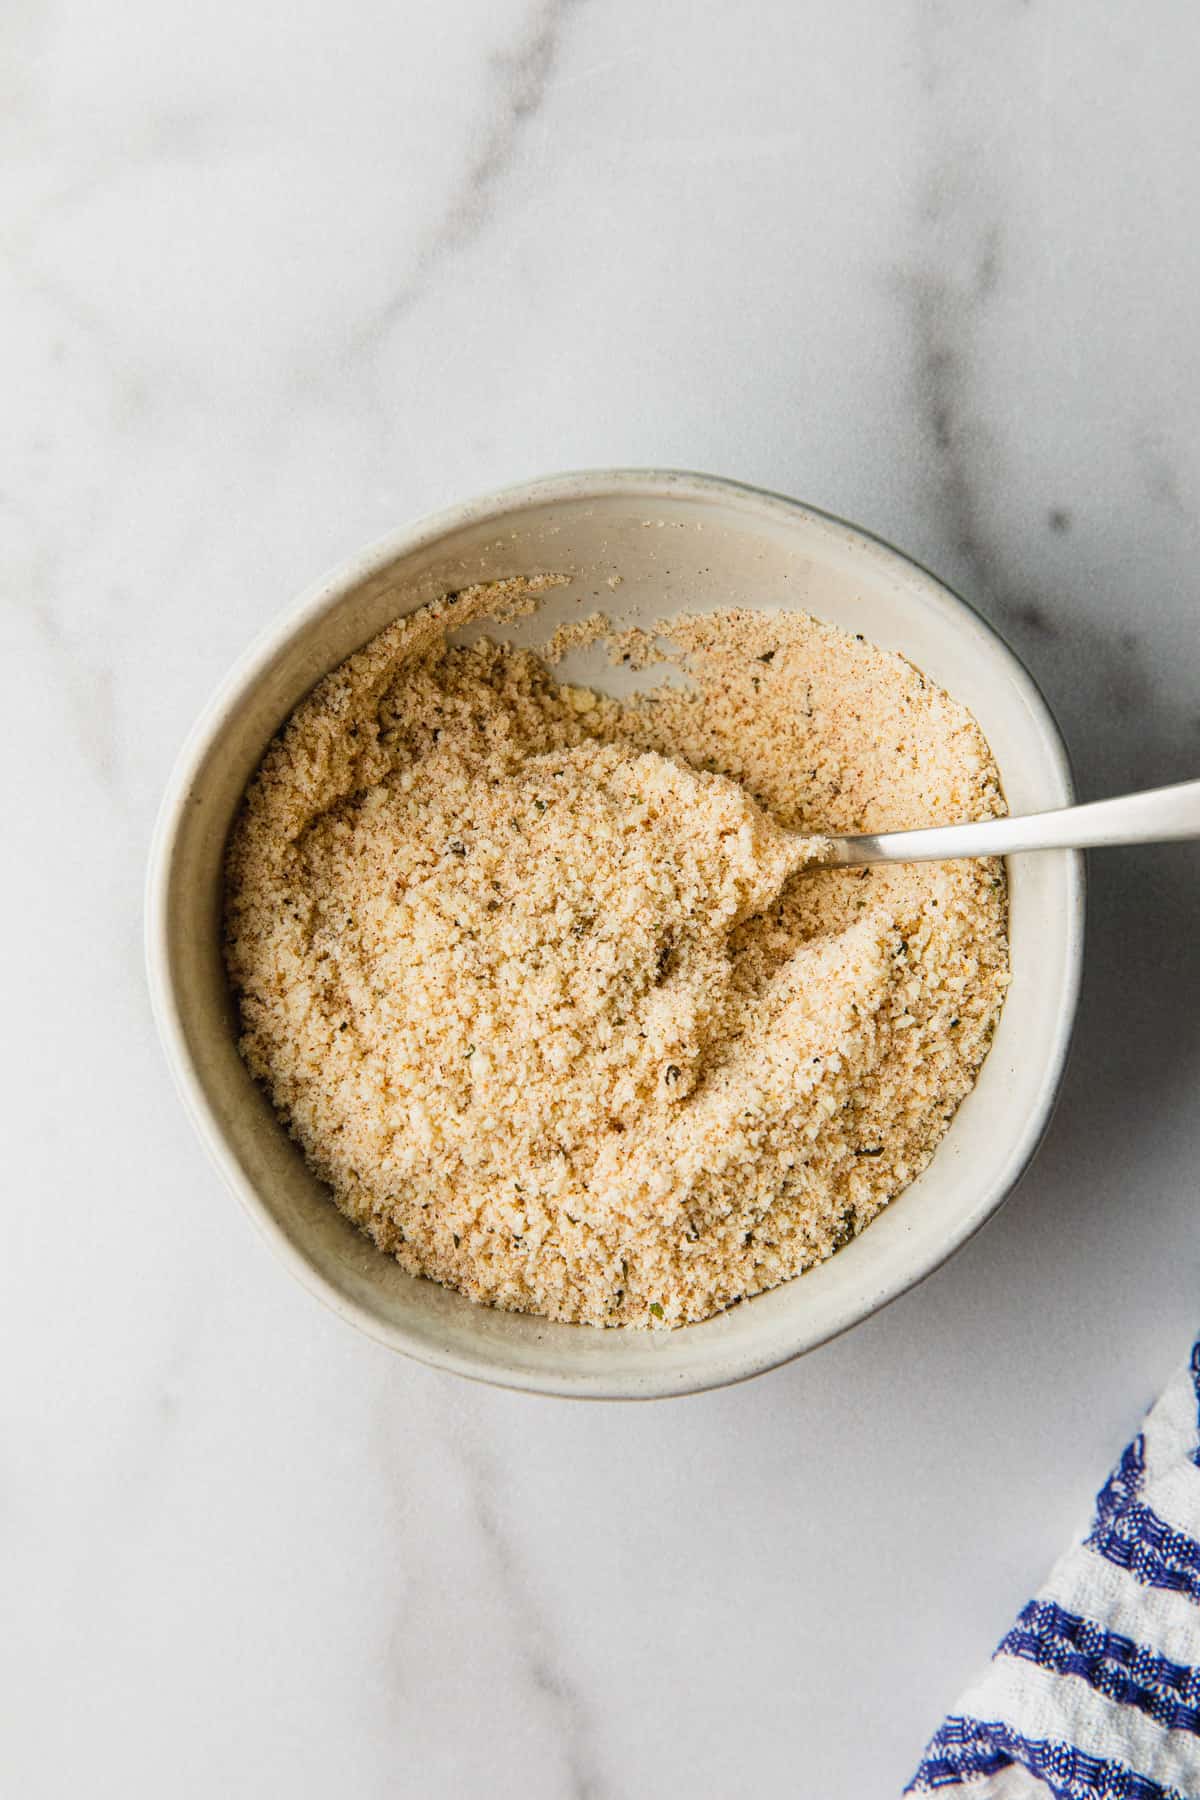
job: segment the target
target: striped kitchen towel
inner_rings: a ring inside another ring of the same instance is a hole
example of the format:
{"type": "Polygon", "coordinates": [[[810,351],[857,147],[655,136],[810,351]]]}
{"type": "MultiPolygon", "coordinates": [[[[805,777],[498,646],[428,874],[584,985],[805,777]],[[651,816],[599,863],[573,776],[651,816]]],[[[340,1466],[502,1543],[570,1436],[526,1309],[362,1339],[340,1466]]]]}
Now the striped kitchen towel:
{"type": "Polygon", "coordinates": [[[1039,1594],[1024,1608],[978,1683],[969,1689],[932,1739],[905,1794],[959,1795],[971,1800],[1200,1800],[1200,1339],[1189,1361],[1171,1382],[1099,1495],[1089,1530],[1059,1560],[1039,1594]]]}

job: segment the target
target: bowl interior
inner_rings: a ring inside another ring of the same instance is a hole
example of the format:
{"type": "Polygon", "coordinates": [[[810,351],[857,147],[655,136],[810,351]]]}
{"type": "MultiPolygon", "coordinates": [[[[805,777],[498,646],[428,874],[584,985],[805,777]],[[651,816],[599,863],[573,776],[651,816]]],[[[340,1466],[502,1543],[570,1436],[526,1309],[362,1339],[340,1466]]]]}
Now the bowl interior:
{"type": "MultiPolygon", "coordinates": [[[[187,744],[163,810],[151,870],[148,912],[149,966],[158,1019],[184,1099],[220,1169],[297,1275],[335,1308],[388,1345],[467,1375],[548,1392],[601,1396],[652,1396],[713,1386],[769,1368],[856,1322],[929,1272],[978,1227],[1009,1190],[1041,1137],[1065,1058],[1079,977],[1082,915],[1081,858],[1065,852],[1010,859],[1012,982],[989,1059],[928,1170],[861,1235],[820,1268],[717,1319],[664,1334],[595,1330],[491,1311],[403,1272],[342,1219],[240,1063],[220,955],[219,919],[222,848],[243,788],[279,724],[312,683],[396,616],[444,591],[476,581],[554,570],[572,576],[515,635],[537,642],[556,624],[596,609],[645,627],[682,608],[804,609],[906,655],[975,713],[994,751],[1012,812],[1069,804],[1072,789],[1061,740],[1040,696],[1013,656],[968,608],[907,559],[843,523],[776,497],[698,476],[616,475],[565,477],[441,517],[385,545],[316,590],[236,668],[187,744]]],[[[582,672],[616,690],[618,674],[598,660],[582,672]]]]}

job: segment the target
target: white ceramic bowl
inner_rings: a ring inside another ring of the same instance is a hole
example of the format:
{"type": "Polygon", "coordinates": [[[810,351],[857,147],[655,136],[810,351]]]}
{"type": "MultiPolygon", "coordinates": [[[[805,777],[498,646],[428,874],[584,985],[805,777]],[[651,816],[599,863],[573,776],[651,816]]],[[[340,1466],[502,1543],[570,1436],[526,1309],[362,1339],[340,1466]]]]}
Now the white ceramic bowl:
{"type": "Polygon", "coordinates": [[[682,608],[802,608],[906,655],[976,714],[997,759],[1012,812],[1063,806],[1074,797],[1064,746],[1044,701],[1016,658],[975,613],[924,570],[861,530],[790,500],[714,478],[670,472],[616,471],[564,475],[475,501],[400,531],[318,584],[246,654],[209,706],[183,750],[164,801],[151,854],[147,906],[147,968],[158,1025],[181,1095],[217,1168],[295,1275],[342,1316],[388,1346],[463,1375],[535,1391],[574,1396],[648,1398],[717,1387],[778,1365],[863,1319],[934,1270],[993,1213],[1021,1175],[1047,1125],[1065,1064],[1082,965],[1083,858],[1065,851],[1010,859],[1012,982],[989,1059],[930,1166],[865,1232],[817,1269],[714,1320],[661,1334],[573,1326],[492,1311],[403,1272],[343,1218],[281,1128],[239,1059],[219,940],[222,853],[243,788],[276,729],[315,681],[393,619],[434,596],[473,582],[549,570],[571,573],[571,585],[548,596],[534,633],[598,607],[644,625],[682,608]]]}

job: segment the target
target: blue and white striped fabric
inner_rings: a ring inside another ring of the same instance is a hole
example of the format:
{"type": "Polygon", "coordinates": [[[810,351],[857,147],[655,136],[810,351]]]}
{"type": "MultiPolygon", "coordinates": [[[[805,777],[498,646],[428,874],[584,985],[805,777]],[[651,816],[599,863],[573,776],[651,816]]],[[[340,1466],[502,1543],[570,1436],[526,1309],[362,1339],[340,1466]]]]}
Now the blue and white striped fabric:
{"type": "Polygon", "coordinates": [[[999,1646],[988,1669],[934,1736],[905,1794],[961,1795],[970,1800],[1200,1800],[1200,1340],[1101,1490],[1088,1534],[1073,1544],[999,1646]]]}

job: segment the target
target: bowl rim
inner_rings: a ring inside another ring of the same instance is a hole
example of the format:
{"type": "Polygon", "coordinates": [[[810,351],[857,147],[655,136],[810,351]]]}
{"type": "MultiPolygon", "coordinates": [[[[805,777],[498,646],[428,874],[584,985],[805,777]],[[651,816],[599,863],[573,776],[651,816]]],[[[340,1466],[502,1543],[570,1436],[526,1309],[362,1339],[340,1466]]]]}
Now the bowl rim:
{"type": "Polygon", "coordinates": [[[168,898],[174,848],[194,779],[238,704],[278,654],[353,591],[399,558],[431,547],[448,534],[545,501],[626,498],[745,501],[840,529],[854,545],[869,549],[924,578],[926,597],[949,612],[966,611],[1008,669],[1041,727],[1067,805],[1076,799],[1072,764],[1058,724],[1034,676],[990,621],[925,565],[881,536],[826,510],[762,486],[695,471],[634,467],[573,470],[510,485],[431,513],[377,538],[311,582],[256,635],[212,692],[176,755],[156,818],[148,854],[144,912],[145,965],[152,1012],[175,1088],[211,1163],[290,1273],[328,1308],[371,1339],[424,1364],[485,1384],[564,1398],[657,1399],[715,1390],[781,1367],[865,1321],[944,1266],[997,1212],[1022,1179],[1049,1128],[1065,1079],[1082,982],[1087,866],[1082,851],[1066,851],[1068,892],[1065,969],[1041,1099],[996,1177],[923,1268],[890,1278],[842,1319],[713,1374],[646,1380],[571,1376],[470,1360],[451,1347],[435,1346],[336,1289],[276,1220],[233,1154],[188,1047],[173,976],[168,926],[168,898]]]}

